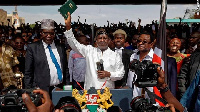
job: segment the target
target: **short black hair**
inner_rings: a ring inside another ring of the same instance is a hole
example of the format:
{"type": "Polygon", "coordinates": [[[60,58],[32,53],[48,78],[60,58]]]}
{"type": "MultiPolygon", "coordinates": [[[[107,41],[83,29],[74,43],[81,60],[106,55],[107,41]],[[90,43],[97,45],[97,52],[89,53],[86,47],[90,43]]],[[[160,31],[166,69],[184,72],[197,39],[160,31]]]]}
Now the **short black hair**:
{"type": "Polygon", "coordinates": [[[79,41],[83,38],[86,38],[87,41],[87,37],[84,35],[80,35],[76,37],[77,41],[79,41]]]}
{"type": "Polygon", "coordinates": [[[24,43],[25,41],[25,39],[21,38],[23,37],[17,36],[12,39],[15,41],[17,40],[15,39],[21,39],[24,43]]]}
{"type": "Polygon", "coordinates": [[[140,35],[144,34],[149,35],[150,35],[150,40],[152,43],[155,39],[155,35],[154,35],[150,32],[146,31],[143,31],[140,35]]]}
{"type": "Polygon", "coordinates": [[[200,32],[199,31],[195,31],[191,33],[190,37],[194,34],[196,34],[199,38],[200,36],[200,32]]]}

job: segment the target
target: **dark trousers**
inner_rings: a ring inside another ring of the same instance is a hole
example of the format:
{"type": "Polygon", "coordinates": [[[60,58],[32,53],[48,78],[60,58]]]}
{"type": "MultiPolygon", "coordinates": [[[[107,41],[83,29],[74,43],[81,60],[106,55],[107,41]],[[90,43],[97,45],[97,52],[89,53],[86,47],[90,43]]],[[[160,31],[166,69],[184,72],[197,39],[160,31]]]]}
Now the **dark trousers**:
{"type": "Polygon", "coordinates": [[[77,83],[74,79],[72,79],[72,87],[74,89],[76,88],[77,90],[82,90],[82,88],[84,88],[84,82],[78,82],[80,84],[80,86],[77,83]],[[80,86],[82,86],[80,87],[80,86]],[[81,88],[81,87],[83,87],[81,88]]]}
{"type": "Polygon", "coordinates": [[[2,81],[0,76],[0,93],[1,91],[4,87],[2,81]]]}

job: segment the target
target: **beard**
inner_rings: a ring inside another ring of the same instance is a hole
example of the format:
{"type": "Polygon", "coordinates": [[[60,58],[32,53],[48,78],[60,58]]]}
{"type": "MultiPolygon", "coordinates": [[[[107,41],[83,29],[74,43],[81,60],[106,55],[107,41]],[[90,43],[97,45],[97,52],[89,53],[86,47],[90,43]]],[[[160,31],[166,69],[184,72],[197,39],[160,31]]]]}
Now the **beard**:
{"type": "Polygon", "coordinates": [[[105,51],[108,47],[109,46],[98,46],[98,47],[101,51],[105,51]]]}
{"type": "Polygon", "coordinates": [[[105,43],[105,42],[101,42],[97,44],[98,48],[102,51],[106,50],[108,48],[108,44],[105,43]]]}

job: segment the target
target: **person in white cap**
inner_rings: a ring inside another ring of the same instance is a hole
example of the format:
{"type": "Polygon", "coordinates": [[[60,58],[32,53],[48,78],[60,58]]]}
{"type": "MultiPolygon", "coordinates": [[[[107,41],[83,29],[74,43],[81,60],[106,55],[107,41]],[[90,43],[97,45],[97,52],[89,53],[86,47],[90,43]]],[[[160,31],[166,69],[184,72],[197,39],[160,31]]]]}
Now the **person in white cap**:
{"type": "Polygon", "coordinates": [[[24,80],[25,84],[25,88],[29,88],[38,87],[41,89],[48,91],[51,96],[51,91],[55,88],[53,87],[58,87],[63,88],[64,83],[65,84],[69,84],[69,73],[68,69],[67,64],[66,54],[64,46],[54,41],[55,36],[55,32],[54,21],[50,19],[45,19],[41,21],[41,29],[40,34],[41,36],[41,40],[34,43],[28,45],[25,60],[25,76],[24,80]]]}

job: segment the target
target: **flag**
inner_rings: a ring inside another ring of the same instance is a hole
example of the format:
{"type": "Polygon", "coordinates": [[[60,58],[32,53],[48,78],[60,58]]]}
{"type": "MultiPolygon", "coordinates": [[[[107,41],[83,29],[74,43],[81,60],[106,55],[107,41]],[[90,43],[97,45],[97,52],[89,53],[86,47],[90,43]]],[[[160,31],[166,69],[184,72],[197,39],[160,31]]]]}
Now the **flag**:
{"type": "MultiPolygon", "coordinates": [[[[154,52],[153,58],[152,62],[155,62],[160,64],[166,75],[165,76],[165,81],[167,81],[167,51],[166,53],[167,49],[166,36],[166,16],[167,4],[167,0],[162,0],[160,15],[160,23],[158,28],[158,32],[157,36],[156,41],[154,52]]],[[[156,94],[161,97],[160,93],[156,87],[154,87],[154,90],[155,94],[156,94]]],[[[161,102],[156,99],[156,103],[157,101],[161,106],[165,106],[161,102]]]]}

